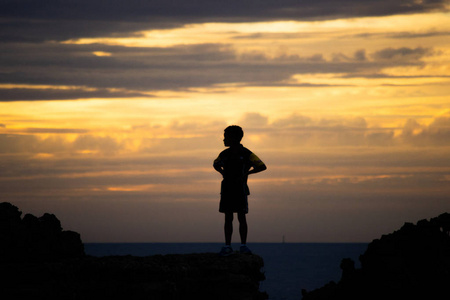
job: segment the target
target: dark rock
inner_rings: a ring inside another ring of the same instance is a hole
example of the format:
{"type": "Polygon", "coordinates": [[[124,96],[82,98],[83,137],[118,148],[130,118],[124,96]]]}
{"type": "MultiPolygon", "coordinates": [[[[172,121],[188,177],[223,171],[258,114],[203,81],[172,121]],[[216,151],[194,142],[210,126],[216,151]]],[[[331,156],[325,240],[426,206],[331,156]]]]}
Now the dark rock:
{"type": "Polygon", "coordinates": [[[63,231],[60,222],[55,215],[46,213],[42,216],[38,218],[31,214],[27,214],[21,219],[22,212],[16,207],[9,203],[5,202],[0,204],[0,239],[1,243],[0,252],[0,261],[22,260],[49,260],[65,258],[81,257],[85,255],[84,251],[84,247],[79,234],[71,231],[63,231]]]}
{"type": "Polygon", "coordinates": [[[430,221],[436,224],[440,229],[442,231],[448,235],[450,236],[450,213],[444,213],[435,218],[431,219],[430,221]]]}
{"type": "Polygon", "coordinates": [[[20,220],[21,212],[9,203],[0,203],[0,225],[1,251],[0,268],[5,277],[0,284],[0,299],[96,299],[124,299],[131,300],[135,299],[174,300],[188,299],[241,300],[257,300],[268,299],[267,294],[259,291],[259,282],[266,279],[261,271],[263,264],[262,258],[256,255],[248,255],[236,254],[229,257],[222,257],[214,253],[175,255],[159,255],[146,257],[120,256],[93,257],[84,255],[84,248],[78,233],[70,231],[62,231],[60,222],[54,215],[46,214],[40,218],[28,214],[20,220]]]}
{"type": "Polygon", "coordinates": [[[368,246],[367,250],[360,257],[361,269],[355,269],[353,262],[349,259],[344,259],[340,265],[343,271],[341,280],[310,292],[302,291],[304,300],[325,299],[419,299],[449,298],[450,294],[447,287],[450,280],[450,251],[449,220],[450,214],[446,213],[430,220],[419,220],[416,225],[407,222],[398,230],[373,241],[368,246]]]}
{"type": "Polygon", "coordinates": [[[145,257],[123,256],[90,257],[78,258],[50,262],[32,263],[4,263],[1,271],[8,275],[1,293],[9,296],[14,295],[15,299],[39,298],[56,299],[165,299],[175,300],[182,299],[253,300],[266,299],[267,294],[259,292],[259,282],[264,279],[264,274],[260,271],[263,265],[263,261],[259,256],[237,254],[233,256],[224,258],[214,253],[202,254],[166,255],[160,255],[145,257]]]}

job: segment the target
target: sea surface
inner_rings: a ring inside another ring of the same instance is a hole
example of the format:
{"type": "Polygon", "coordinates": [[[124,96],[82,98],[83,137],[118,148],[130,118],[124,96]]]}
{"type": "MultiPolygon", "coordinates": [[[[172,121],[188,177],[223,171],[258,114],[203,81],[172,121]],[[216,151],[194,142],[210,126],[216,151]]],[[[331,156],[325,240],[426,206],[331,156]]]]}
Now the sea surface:
{"type": "MultiPolygon", "coordinates": [[[[339,281],[341,274],[340,263],[343,258],[350,258],[354,260],[356,267],[360,267],[358,257],[364,253],[367,247],[367,243],[248,243],[249,248],[256,254],[262,257],[264,261],[264,271],[266,278],[260,285],[260,291],[267,291],[270,300],[286,300],[301,299],[301,289],[309,291],[318,288],[331,281],[339,281]]],[[[94,256],[125,255],[143,256],[173,254],[203,253],[210,252],[219,252],[222,244],[216,243],[84,243],[86,254],[94,256]]],[[[233,249],[238,250],[240,244],[232,244],[233,249]]]]}

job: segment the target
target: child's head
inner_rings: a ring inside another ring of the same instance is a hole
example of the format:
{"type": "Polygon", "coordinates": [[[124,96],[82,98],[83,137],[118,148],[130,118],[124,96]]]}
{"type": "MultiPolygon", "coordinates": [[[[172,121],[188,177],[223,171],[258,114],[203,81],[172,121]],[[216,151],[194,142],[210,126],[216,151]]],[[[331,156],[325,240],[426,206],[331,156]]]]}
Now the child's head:
{"type": "Polygon", "coordinates": [[[232,125],[227,127],[224,131],[224,140],[225,146],[229,146],[239,144],[243,137],[244,133],[241,127],[236,125],[232,125]]]}

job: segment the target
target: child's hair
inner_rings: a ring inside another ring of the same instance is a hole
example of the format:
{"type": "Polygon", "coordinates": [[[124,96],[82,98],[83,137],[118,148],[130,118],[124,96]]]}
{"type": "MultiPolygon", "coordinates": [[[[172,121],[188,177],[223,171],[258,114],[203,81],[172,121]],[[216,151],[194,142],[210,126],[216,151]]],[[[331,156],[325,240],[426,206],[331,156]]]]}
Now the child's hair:
{"type": "Polygon", "coordinates": [[[238,139],[240,142],[243,137],[244,133],[241,127],[236,125],[230,125],[232,126],[228,126],[225,130],[224,129],[225,135],[229,135],[234,137],[238,139]]]}

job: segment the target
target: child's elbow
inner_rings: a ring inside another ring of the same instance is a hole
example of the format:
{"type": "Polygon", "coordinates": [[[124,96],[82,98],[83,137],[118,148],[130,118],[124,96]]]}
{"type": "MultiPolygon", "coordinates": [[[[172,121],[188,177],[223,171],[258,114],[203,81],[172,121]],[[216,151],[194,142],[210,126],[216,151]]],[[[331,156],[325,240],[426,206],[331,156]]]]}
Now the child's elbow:
{"type": "Polygon", "coordinates": [[[264,171],[267,170],[267,166],[264,164],[260,166],[259,166],[258,170],[260,171],[264,171]]]}

